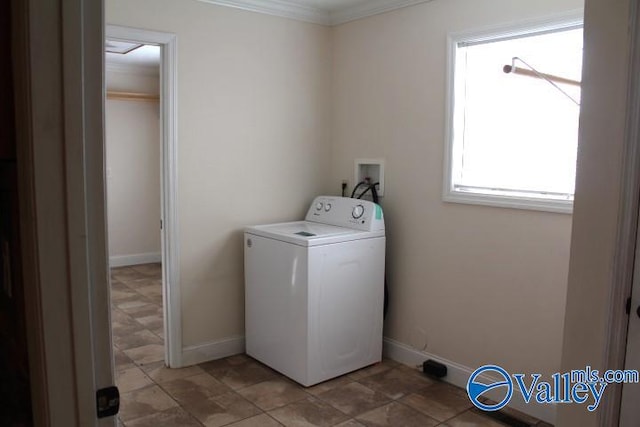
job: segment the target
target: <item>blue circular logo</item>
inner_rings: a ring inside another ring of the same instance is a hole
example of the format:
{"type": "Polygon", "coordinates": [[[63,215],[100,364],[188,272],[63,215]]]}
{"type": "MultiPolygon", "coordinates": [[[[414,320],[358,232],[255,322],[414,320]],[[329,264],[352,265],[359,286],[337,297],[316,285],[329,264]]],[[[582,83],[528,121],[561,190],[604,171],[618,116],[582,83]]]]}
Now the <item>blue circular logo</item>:
{"type": "Polygon", "coordinates": [[[472,403],[478,408],[485,411],[495,411],[504,407],[511,399],[513,392],[513,385],[509,373],[501,367],[496,365],[484,365],[473,372],[469,378],[467,385],[467,393],[472,403]],[[485,404],[478,399],[488,391],[498,388],[504,388],[504,397],[498,403],[492,404],[485,404]],[[491,373],[491,377],[499,379],[495,380],[490,380],[489,384],[485,379],[480,383],[480,376],[486,373],[491,373]]]}

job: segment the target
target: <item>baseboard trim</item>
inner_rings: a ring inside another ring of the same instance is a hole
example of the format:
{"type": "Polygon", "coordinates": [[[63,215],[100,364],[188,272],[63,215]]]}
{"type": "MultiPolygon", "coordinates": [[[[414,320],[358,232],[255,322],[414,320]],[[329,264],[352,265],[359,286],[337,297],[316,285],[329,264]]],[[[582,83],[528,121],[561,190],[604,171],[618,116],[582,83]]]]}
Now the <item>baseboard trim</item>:
{"type": "Polygon", "coordinates": [[[110,256],[109,261],[110,267],[119,267],[135,265],[161,262],[162,257],[160,253],[142,253],[140,254],[120,255],[114,256],[110,256]]]}
{"type": "MultiPolygon", "coordinates": [[[[384,338],[383,353],[385,357],[410,366],[416,366],[421,364],[428,359],[432,359],[447,366],[447,375],[443,380],[451,384],[461,388],[466,389],[467,382],[469,377],[476,368],[471,368],[429,353],[416,350],[404,344],[389,338],[384,338]]],[[[514,390],[514,394],[508,406],[519,411],[544,421],[555,425],[557,408],[555,404],[549,404],[525,403],[521,395],[518,390],[514,390]]],[[[491,392],[486,395],[491,398],[491,392]]]]}
{"type": "Polygon", "coordinates": [[[242,336],[237,336],[224,339],[203,344],[185,347],[182,352],[182,366],[189,366],[234,355],[245,353],[245,338],[242,336]]]}

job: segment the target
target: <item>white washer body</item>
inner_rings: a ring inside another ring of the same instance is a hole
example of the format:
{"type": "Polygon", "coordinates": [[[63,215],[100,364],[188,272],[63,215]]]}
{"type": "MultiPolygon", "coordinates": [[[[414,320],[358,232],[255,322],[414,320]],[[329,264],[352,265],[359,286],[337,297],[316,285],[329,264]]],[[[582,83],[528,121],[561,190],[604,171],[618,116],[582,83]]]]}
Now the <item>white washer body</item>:
{"type": "Polygon", "coordinates": [[[380,361],[382,356],[385,239],[382,212],[379,206],[367,201],[335,197],[317,197],[311,206],[305,221],[249,227],[245,231],[245,298],[246,350],[249,355],[305,386],[310,386],[380,361]],[[353,210],[358,205],[365,212],[358,218],[353,218],[353,210]],[[331,210],[324,210],[328,203],[331,210]]]}

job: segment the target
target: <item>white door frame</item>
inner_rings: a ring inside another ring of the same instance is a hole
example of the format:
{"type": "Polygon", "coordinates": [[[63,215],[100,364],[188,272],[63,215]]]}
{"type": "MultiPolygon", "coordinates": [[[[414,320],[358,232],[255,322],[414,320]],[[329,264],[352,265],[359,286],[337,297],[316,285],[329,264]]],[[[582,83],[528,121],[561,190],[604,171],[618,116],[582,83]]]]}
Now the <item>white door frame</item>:
{"type": "MultiPolygon", "coordinates": [[[[626,312],[626,300],[631,297],[634,279],[634,265],[636,261],[637,242],[636,238],[639,227],[640,189],[640,8],[637,0],[631,0],[629,29],[630,41],[625,140],[623,150],[624,162],[620,195],[620,211],[616,241],[616,251],[612,274],[612,281],[608,301],[608,316],[606,328],[606,341],[603,349],[604,365],[608,369],[624,369],[625,362],[628,328],[630,319],[626,312]]],[[[601,404],[598,419],[599,425],[606,426],[618,425],[620,420],[623,388],[622,384],[610,384],[601,404]]],[[[631,316],[640,304],[640,293],[636,292],[631,305],[631,316]]]]}
{"type": "MultiPolygon", "coordinates": [[[[640,350],[638,339],[640,328],[637,311],[640,307],[640,257],[636,256],[634,265],[630,303],[630,312],[627,317],[628,323],[628,327],[626,330],[626,345],[622,348],[626,349],[624,364],[624,369],[638,369],[640,350]]],[[[637,426],[638,422],[638,402],[640,399],[640,385],[633,383],[629,384],[622,384],[619,398],[620,403],[619,408],[619,417],[616,424],[621,427],[628,427],[637,426]]],[[[636,239],[636,252],[640,245],[640,239],[636,239]]]]}
{"type": "Polygon", "coordinates": [[[161,50],[160,79],[161,129],[161,215],[162,226],[161,235],[162,251],[163,305],[165,324],[165,363],[172,368],[182,367],[182,341],[179,261],[177,197],[177,75],[177,39],[175,34],[111,25],[106,25],[106,37],[114,40],[134,42],[160,46],[161,50]]]}
{"type": "Polygon", "coordinates": [[[14,0],[12,4],[12,54],[15,77],[16,119],[20,204],[20,228],[25,294],[25,306],[34,420],[35,425],[58,426],[115,426],[115,417],[97,419],[96,390],[113,385],[113,357],[108,324],[110,303],[109,297],[105,215],[103,121],[104,18],[102,1],[86,0],[14,0]]]}

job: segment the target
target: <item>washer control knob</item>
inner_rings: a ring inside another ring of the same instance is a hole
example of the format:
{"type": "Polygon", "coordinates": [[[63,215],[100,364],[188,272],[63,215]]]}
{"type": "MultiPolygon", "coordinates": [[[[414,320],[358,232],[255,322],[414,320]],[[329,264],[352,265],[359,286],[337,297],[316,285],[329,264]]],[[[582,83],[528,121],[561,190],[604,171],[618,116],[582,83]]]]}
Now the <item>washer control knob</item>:
{"type": "Polygon", "coordinates": [[[330,203],[327,203],[324,208],[326,212],[329,212],[331,210],[332,206],[330,203]]]}
{"type": "Polygon", "coordinates": [[[323,203],[322,202],[318,202],[315,207],[317,211],[318,211],[322,210],[323,206],[323,203]]]}
{"type": "Polygon", "coordinates": [[[363,205],[358,205],[354,207],[352,211],[352,215],[354,219],[359,219],[364,213],[364,209],[363,205]]]}

